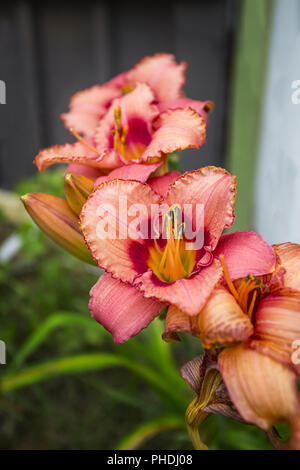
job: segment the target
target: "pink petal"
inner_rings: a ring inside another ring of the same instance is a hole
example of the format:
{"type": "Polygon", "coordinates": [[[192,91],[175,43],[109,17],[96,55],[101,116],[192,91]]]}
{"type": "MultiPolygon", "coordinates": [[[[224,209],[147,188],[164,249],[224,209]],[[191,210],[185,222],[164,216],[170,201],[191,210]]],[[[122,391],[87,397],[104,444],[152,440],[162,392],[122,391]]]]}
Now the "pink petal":
{"type": "Polygon", "coordinates": [[[40,151],[34,162],[38,166],[39,171],[43,171],[53,164],[60,163],[65,163],[69,164],[74,163],[91,166],[96,168],[100,166],[97,162],[98,154],[90,150],[84,145],[79,142],[75,142],[74,144],[57,145],[40,151]]]}
{"type": "Polygon", "coordinates": [[[161,281],[150,271],[146,272],[136,279],[135,283],[144,293],[145,297],[154,297],[163,302],[176,305],[182,311],[190,315],[197,315],[201,310],[208,299],[213,289],[220,280],[222,276],[222,269],[218,260],[213,260],[211,265],[202,269],[196,274],[188,278],[181,279],[171,283],[166,283],[161,281]]]}
{"type": "Polygon", "coordinates": [[[122,343],[138,333],[150,323],[163,309],[164,305],[152,299],[146,299],[137,289],[118,280],[112,278],[110,274],[105,273],[100,278],[90,292],[91,297],[89,305],[93,318],[107,329],[113,336],[114,343],[122,343]]]}
{"type": "Polygon", "coordinates": [[[175,99],[181,97],[181,90],[185,82],[185,75],[186,63],[177,64],[173,55],[164,53],[160,53],[142,59],[142,60],[129,71],[127,77],[128,83],[133,85],[138,82],[143,82],[148,84],[154,91],[157,100],[160,101],[168,99],[175,99]]]}
{"type": "Polygon", "coordinates": [[[90,179],[95,180],[100,177],[104,173],[101,170],[90,166],[78,164],[69,164],[65,172],[65,174],[71,173],[74,174],[84,176],[90,179]]]}
{"type": "MultiPolygon", "coordinates": [[[[126,152],[132,152],[133,157],[137,145],[147,146],[151,139],[152,129],[152,123],[159,113],[157,107],[152,104],[154,98],[153,93],[147,84],[138,84],[136,88],[131,92],[126,94],[121,98],[114,100],[106,115],[105,115],[95,133],[95,140],[100,154],[113,151],[114,147],[112,132],[115,126],[114,112],[120,105],[121,111],[121,127],[128,126],[128,132],[126,138],[126,152]]],[[[126,163],[126,158],[122,158],[126,163]]]]}
{"type": "Polygon", "coordinates": [[[238,231],[233,233],[223,235],[220,240],[214,252],[214,256],[217,257],[222,254],[230,276],[232,280],[238,279],[250,275],[258,276],[272,272],[274,270],[275,262],[275,254],[271,246],[255,232],[251,231],[243,232],[238,231]]]}
{"type": "Polygon", "coordinates": [[[158,204],[160,201],[160,196],[153,192],[149,186],[135,181],[115,180],[102,184],[93,192],[84,206],[81,213],[81,225],[85,238],[94,258],[100,266],[120,279],[125,282],[133,282],[139,271],[131,253],[133,242],[137,251],[143,248],[145,240],[141,235],[138,239],[133,241],[132,233],[130,229],[131,223],[137,216],[137,214],[131,215],[128,214],[130,207],[134,204],[143,204],[143,208],[147,211],[147,222],[148,216],[151,212],[149,208],[151,204],[158,204]],[[103,220],[103,214],[96,212],[105,205],[109,205],[105,207],[105,220],[109,219],[110,226],[116,226],[116,231],[111,233],[105,238],[97,233],[99,226],[103,220]],[[120,208],[119,212],[119,205],[122,198],[126,198],[128,210],[120,208]],[[127,213],[127,221],[125,218],[127,213]]]}
{"type": "Polygon", "coordinates": [[[34,162],[38,167],[39,171],[43,171],[53,164],[61,163],[65,163],[69,164],[74,163],[100,169],[111,170],[124,164],[120,159],[118,152],[113,151],[108,154],[100,155],[98,151],[93,151],[81,143],[76,141],[75,143],[55,146],[42,150],[35,159],[34,162]]]}
{"type": "Polygon", "coordinates": [[[158,104],[159,111],[162,113],[170,109],[172,110],[177,109],[181,109],[189,107],[195,111],[199,114],[204,118],[207,124],[207,114],[212,111],[214,106],[211,101],[198,101],[186,98],[179,98],[172,100],[165,100],[159,103],[158,104]]]}
{"type": "Polygon", "coordinates": [[[226,170],[214,167],[205,167],[198,170],[186,173],[176,180],[170,189],[166,197],[166,202],[170,205],[181,203],[182,208],[184,204],[191,204],[193,208],[193,212],[194,218],[196,213],[196,205],[202,204],[204,209],[204,244],[213,250],[217,243],[225,227],[230,227],[234,220],[234,214],[233,210],[235,198],[235,178],[230,175],[226,170]]]}
{"type": "Polygon", "coordinates": [[[205,142],[206,130],[206,125],[204,119],[192,109],[186,108],[184,109],[170,110],[160,116],[160,117],[156,123],[156,131],[152,137],[151,141],[142,156],[142,160],[145,161],[151,158],[161,157],[177,150],[182,150],[188,148],[198,148],[205,142]]]}
{"type": "Polygon", "coordinates": [[[95,182],[94,186],[95,188],[101,183],[109,181],[115,179],[129,180],[133,180],[138,181],[143,183],[146,182],[151,173],[155,171],[161,164],[161,162],[158,162],[154,164],[135,164],[125,165],[116,169],[111,171],[108,175],[104,176],[100,176],[95,182]]]}
{"type": "Polygon", "coordinates": [[[176,171],[171,171],[161,176],[154,177],[147,181],[150,186],[156,193],[162,195],[160,196],[165,196],[165,195],[169,189],[169,188],[174,182],[177,178],[181,176],[181,173],[176,171]]]}
{"type": "Polygon", "coordinates": [[[121,94],[121,90],[114,85],[105,84],[104,86],[96,85],[88,89],[77,92],[72,98],[70,104],[70,111],[61,116],[67,128],[74,128],[77,132],[82,133],[86,136],[92,136],[94,133],[99,120],[106,112],[108,107],[113,99],[118,98],[121,94]]]}

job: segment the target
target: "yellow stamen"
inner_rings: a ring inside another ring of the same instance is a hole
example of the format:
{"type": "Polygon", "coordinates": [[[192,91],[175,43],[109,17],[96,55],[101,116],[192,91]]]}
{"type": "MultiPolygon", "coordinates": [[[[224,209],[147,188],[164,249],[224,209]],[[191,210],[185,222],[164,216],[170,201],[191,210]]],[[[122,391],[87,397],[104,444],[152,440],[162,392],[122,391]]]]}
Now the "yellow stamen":
{"type": "Polygon", "coordinates": [[[250,320],[252,320],[252,316],[255,303],[257,296],[257,290],[255,290],[252,298],[251,303],[249,308],[248,313],[250,320]]]}
{"type": "Polygon", "coordinates": [[[189,277],[195,264],[196,256],[196,252],[193,250],[186,250],[184,246],[183,236],[185,227],[184,223],[181,223],[181,212],[179,206],[174,206],[164,215],[163,226],[167,240],[163,250],[160,249],[156,240],[154,240],[154,246],[150,248],[149,253],[148,265],[159,278],[165,282],[173,282],[179,279],[189,277]]]}
{"type": "Polygon", "coordinates": [[[69,128],[70,132],[74,135],[77,140],[92,151],[100,155],[100,154],[96,148],[95,148],[91,145],[82,137],[72,128],[69,128]]]}
{"type": "Polygon", "coordinates": [[[224,256],[220,254],[219,258],[222,266],[225,279],[227,283],[228,287],[232,294],[239,303],[239,296],[237,291],[230,277],[224,260],[224,256]]]}
{"type": "Polygon", "coordinates": [[[230,291],[245,314],[246,313],[252,321],[253,314],[257,297],[261,293],[260,289],[262,289],[265,287],[260,279],[250,275],[241,280],[239,287],[238,286],[237,290],[234,284],[230,277],[224,260],[224,256],[220,255],[219,259],[220,259],[223,269],[225,279],[228,287],[230,291]],[[250,297],[249,296],[253,293],[251,300],[250,305],[249,304],[250,297]]]}

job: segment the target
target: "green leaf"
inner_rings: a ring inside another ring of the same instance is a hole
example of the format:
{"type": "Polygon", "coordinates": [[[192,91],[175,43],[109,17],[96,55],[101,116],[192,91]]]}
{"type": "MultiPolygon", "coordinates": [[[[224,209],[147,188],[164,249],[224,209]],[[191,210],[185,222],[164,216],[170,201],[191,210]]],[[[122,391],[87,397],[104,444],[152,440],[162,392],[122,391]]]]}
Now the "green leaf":
{"type": "Polygon", "coordinates": [[[176,151],[174,152],[169,154],[168,157],[168,165],[169,171],[181,171],[180,168],[180,153],[176,151]]]}
{"type": "Polygon", "coordinates": [[[142,444],[143,444],[149,440],[154,436],[159,433],[171,429],[184,429],[185,425],[184,418],[181,419],[175,416],[163,416],[150,421],[145,422],[140,425],[121,440],[117,446],[117,450],[132,450],[140,448],[142,444]]]}
{"type": "Polygon", "coordinates": [[[62,326],[66,327],[70,326],[73,327],[74,325],[94,330],[96,329],[99,333],[99,337],[107,335],[105,330],[97,327],[91,318],[68,312],[57,312],[50,317],[33,332],[25,342],[15,357],[9,369],[10,371],[20,367],[31,354],[35,352],[40,345],[46,340],[53,330],[62,326]]]}
{"type": "Polygon", "coordinates": [[[150,385],[158,394],[167,407],[179,414],[183,412],[186,405],[186,401],[184,395],[161,375],[148,366],[128,358],[111,353],[89,353],[91,354],[78,355],[62,358],[28,367],[18,372],[11,372],[4,376],[0,382],[0,393],[6,393],[19,388],[25,387],[40,381],[48,379],[54,376],[69,374],[80,373],[93,370],[100,370],[109,367],[125,367],[150,385]]]}

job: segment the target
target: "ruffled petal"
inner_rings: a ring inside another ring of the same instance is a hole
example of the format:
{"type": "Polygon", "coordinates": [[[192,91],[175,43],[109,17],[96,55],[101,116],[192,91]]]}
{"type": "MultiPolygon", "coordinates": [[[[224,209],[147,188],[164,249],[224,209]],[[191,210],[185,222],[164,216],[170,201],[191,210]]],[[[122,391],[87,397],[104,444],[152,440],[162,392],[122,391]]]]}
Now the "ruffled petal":
{"type": "Polygon", "coordinates": [[[286,272],[285,271],[284,278],[284,285],[293,289],[300,291],[300,245],[293,243],[285,243],[281,244],[275,245],[273,247],[276,253],[279,258],[280,262],[279,268],[284,268],[286,272]]]}
{"type": "Polygon", "coordinates": [[[118,280],[112,278],[110,274],[105,273],[100,278],[90,292],[91,297],[89,305],[93,318],[107,329],[112,335],[115,343],[122,343],[138,333],[150,323],[163,309],[164,305],[152,299],[146,299],[137,289],[118,280]]]}
{"type": "Polygon", "coordinates": [[[248,348],[244,344],[224,349],[219,355],[218,362],[221,373],[232,401],[246,422],[255,424],[264,430],[268,430],[279,421],[290,421],[296,412],[298,404],[297,392],[295,382],[295,374],[287,367],[269,357],[248,348]]]}
{"type": "Polygon", "coordinates": [[[300,292],[289,292],[283,289],[282,290],[269,295],[260,302],[256,315],[254,339],[251,341],[250,346],[263,354],[269,355],[278,361],[294,366],[300,373],[299,361],[300,363],[300,292]],[[299,353],[292,345],[297,345],[298,340],[299,353]]]}
{"type": "Polygon", "coordinates": [[[138,85],[132,92],[126,94],[122,97],[113,101],[111,106],[105,116],[100,123],[95,134],[95,141],[100,154],[107,153],[114,150],[114,140],[112,132],[115,128],[115,114],[116,110],[120,109],[120,125],[122,134],[126,126],[128,128],[125,141],[126,145],[117,149],[120,154],[120,158],[125,162],[129,160],[139,160],[139,158],[151,140],[152,130],[152,123],[159,113],[157,107],[153,104],[154,96],[152,91],[149,86],[143,83],[138,85]]]}
{"type": "Polygon", "coordinates": [[[207,115],[214,109],[214,104],[210,101],[200,101],[194,100],[187,98],[179,98],[172,100],[165,100],[159,103],[158,104],[159,111],[162,113],[170,109],[172,110],[176,109],[191,108],[199,114],[204,118],[206,123],[208,122],[207,115]]]}
{"type": "Polygon", "coordinates": [[[75,142],[74,144],[57,145],[40,151],[34,161],[40,172],[44,171],[46,169],[50,166],[57,163],[64,163],[71,164],[73,163],[90,166],[97,168],[97,167],[101,167],[97,161],[99,154],[90,150],[84,145],[79,142],[75,142]]]}
{"type": "Polygon", "coordinates": [[[176,171],[171,171],[161,176],[157,176],[152,178],[147,182],[154,191],[162,196],[165,196],[169,189],[169,188],[174,182],[177,178],[181,176],[181,173],[176,171]]]}
{"type": "Polygon", "coordinates": [[[183,208],[183,204],[192,204],[193,208],[193,216],[195,219],[196,209],[196,205],[203,204],[204,214],[204,244],[213,250],[215,247],[225,227],[230,227],[234,220],[235,184],[235,178],[230,175],[226,170],[214,167],[205,167],[198,170],[186,173],[176,180],[170,189],[165,199],[171,207],[171,205],[180,203],[183,208]]]}
{"type": "Polygon", "coordinates": [[[156,124],[157,130],[153,135],[151,141],[144,152],[141,157],[143,161],[153,158],[161,157],[177,150],[182,150],[188,148],[198,148],[205,142],[206,132],[206,127],[205,120],[198,114],[190,108],[182,109],[170,110],[160,116],[156,124]]]}
{"type": "Polygon", "coordinates": [[[70,112],[60,115],[67,129],[72,128],[77,132],[82,133],[86,136],[93,136],[93,135],[101,117],[105,114],[112,100],[120,96],[122,90],[113,84],[105,84],[104,86],[96,85],[88,89],[77,92],[72,98],[70,104],[70,112]]]}
{"type": "Polygon", "coordinates": [[[235,342],[246,341],[253,332],[253,327],[248,316],[243,312],[232,295],[223,287],[215,289],[205,306],[199,315],[198,326],[200,330],[201,342],[206,349],[217,344],[226,344],[235,342]]]}
{"type": "Polygon", "coordinates": [[[150,213],[150,204],[159,204],[160,198],[157,194],[153,192],[149,186],[135,181],[114,180],[102,184],[92,193],[82,210],[81,215],[81,225],[85,238],[94,258],[98,263],[100,267],[113,274],[124,282],[132,282],[139,272],[131,253],[133,242],[137,252],[139,247],[143,246],[145,235],[136,238],[137,232],[132,233],[132,222],[139,214],[128,215],[131,207],[147,211],[145,217],[148,225],[148,216],[150,213]]]}
{"type": "Polygon", "coordinates": [[[180,332],[188,333],[197,336],[199,336],[198,324],[197,317],[192,317],[188,315],[180,310],[174,305],[170,305],[167,312],[166,319],[166,325],[165,330],[162,336],[165,341],[170,342],[175,341],[181,341],[177,333],[180,332]]]}
{"type": "Polygon", "coordinates": [[[143,183],[147,181],[152,172],[154,172],[161,164],[161,162],[158,162],[154,164],[135,164],[125,165],[110,172],[109,175],[101,176],[95,181],[94,185],[95,189],[99,184],[115,179],[132,180],[138,181],[143,183]]]}
{"type": "Polygon", "coordinates": [[[200,312],[211,293],[213,289],[220,280],[222,276],[222,269],[218,260],[213,260],[211,265],[202,269],[197,273],[188,278],[180,279],[172,283],[166,283],[161,281],[150,271],[146,272],[136,279],[136,283],[145,294],[146,297],[155,297],[160,301],[175,305],[184,312],[190,315],[196,315],[200,312]]]}
{"type": "Polygon", "coordinates": [[[147,83],[154,91],[157,100],[160,101],[168,99],[175,99],[181,97],[181,90],[185,82],[185,77],[186,63],[177,64],[173,55],[163,53],[159,53],[152,56],[145,57],[128,72],[127,79],[128,83],[134,86],[136,83],[141,82],[147,83]]]}
{"type": "Polygon", "coordinates": [[[232,280],[244,277],[250,274],[256,276],[258,276],[272,272],[274,270],[276,258],[272,247],[256,233],[251,231],[243,232],[236,232],[222,235],[216,248],[213,254],[217,257],[223,255],[230,276],[232,280]]]}

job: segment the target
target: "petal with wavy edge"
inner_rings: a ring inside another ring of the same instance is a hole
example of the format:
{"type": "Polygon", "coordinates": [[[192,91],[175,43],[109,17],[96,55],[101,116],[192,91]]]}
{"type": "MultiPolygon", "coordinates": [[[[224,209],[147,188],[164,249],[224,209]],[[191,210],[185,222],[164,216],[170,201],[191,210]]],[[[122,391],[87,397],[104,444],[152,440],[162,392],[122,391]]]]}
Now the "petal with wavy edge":
{"type": "MultiPolygon", "coordinates": [[[[254,338],[250,343],[250,347],[279,361],[288,364],[297,366],[296,361],[297,352],[293,348],[293,344],[300,340],[300,292],[288,292],[284,288],[274,293],[270,294],[259,303],[258,309],[256,314],[255,329],[255,334],[254,338]],[[295,361],[292,360],[295,355],[295,361]]],[[[300,354],[297,355],[300,359],[300,354]]]]}
{"type": "Polygon", "coordinates": [[[199,315],[198,326],[200,330],[201,342],[206,349],[217,344],[226,344],[235,342],[246,341],[253,331],[253,327],[249,318],[241,309],[232,295],[223,287],[215,289],[208,301],[199,315]]]}
{"type": "Polygon", "coordinates": [[[100,154],[111,152],[114,147],[114,142],[112,132],[115,126],[115,111],[119,106],[121,109],[121,129],[128,125],[128,131],[126,137],[126,142],[125,151],[129,158],[120,156],[125,162],[130,159],[129,157],[132,153],[132,159],[138,160],[138,153],[142,154],[142,150],[136,154],[138,144],[144,149],[149,143],[151,139],[152,129],[152,122],[158,115],[158,110],[156,106],[152,104],[154,99],[153,91],[145,83],[137,85],[135,89],[131,92],[118,99],[114,100],[111,106],[105,116],[100,123],[95,134],[95,141],[100,154]]]}
{"type": "MultiPolygon", "coordinates": [[[[160,201],[160,196],[153,192],[149,186],[135,181],[114,180],[102,184],[93,192],[84,206],[81,213],[81,225],[85,238],[94,258],[100,266],[120,279],[125,282],[132,282],[139,272],[138,268],[133,260],[130,252],[135,234],[131,234],[130,225],[132,221],[137,215],[135,214],[131,216],[128,214],[130,207],[134,204],[142,204],[150,215],[150,204],[158,204],[160,201]],[[101,237],[101,230],[97,234],[103,215],[98,213],[101,209],[105,210],[106,219],[110,221],[112,227],[116,226],[116,231],[112,230],[111,234],[107,238],[101,237]],[[120,205],[126,199],[127,201],[127,210],[120,205]]],[[[136,249],[146,241],[141,238],[134,241],[136,249]]]]}
{"type": "Polygon", "coordinates": [[[273,246],[275,252],[278,256],[280,260],[279,268],[284,268],[286,272],[285,271],[284,278],[284,285],[286,286],[300,291],[300,245],[293,243],[285,243],[279,244],[273,246]]]}
{"type": "Polygon", "coordinates": [[[164,305],[153,299],[147,299],[135,288],[116,279],[112,278],[110,274],[105,273],[100,278],[90,292],[91,297],[89,305],[93,318],[107,329],[112,335],[115,343],[122,343],[138,333],[150,323],[163,309],[164,305]]]}
{"type": "Polygon", "coordinates": [[[110,84],[105,84],[103,85],[96,85],[90,88],[77,92],[72,98],[70,102],[70,111],[61,115],[61,117],[67,129],[72,128],[77,132],[82,133],[86,136],[93,136],[93,135],[101,117],[106,113],[108,107],[112,100],[120,96],[122,91],[114,85],[110,84]]]}
{"type": "Polygon", "coordinates": [[[185,82],[185,77],[186,63],[177,64],[173,55],[163,53],[159,53],[152,56],[145,57],[128,72],[127,79],[129,84],[134,85],[138,82],[142,82],[146,83],[154,90],[156,98],[159,101],[170,99],[175,99],[181,97],[181,90],[185,82]]]}
{"type": "Polygon", "coordinates": [[[192,204],[193,208],[194,217],[196,213],[196,205],[202,204],[204,209],[204,244],[214,249],[225,227],[230,227],[234,220],[235,184],[235,179],[224,169],[213,167],[204,167],[204,168],[186,173],[177,179],[171,187],[165,199],[168,204],[171,205],[180,203],[183,208],[183,204],[192,204]]]}
{"type": "Polygon", "coordinates": [[[174,182],[177,178],[181,176],[181,173],[176,171],[170,171],[163,175],[154,177],[147,181],[150,186],[154,191],[162,196],[165,196],[169,189],[169,188],[174,182]]]}
{"type": "Polygon", "coordinates": [[[222,235],[214,252],[215,256],[223,255],[231,279],[235,280],[246,276],[250,274],[256,276],[264,275],[273,271],[275,266],[276,257],[272,247],[261,237],[255,232],[251,231],[241,232],[237,231],[229,234],[222,235]]]}
{"type": "Polygon", "coordinates": [[[296,412],[298,404],[297,392],[295,384],[295,374],[287,367],[269,357],[252,350],[242,344],[237,346],[227,348],[222,351],[218,358],[219,367],[231,399],[242,416],[246,421],[255,424],[265,430],[269,430],[271,426],[280,421],[290,421],[296,412]]]}
{"type": "Polygon", "coordinates": [[[190,108],[185,109],[169,110],[160,116],[156,123],[156,130],[152,137],[151,141],[140,158],[144,161],[153,158],[161,157],[177,150],[182,150],[188,148],[198,148],[205,142],[206,132],[206,125],[204,119],[198,114],[190,108]]]}
{"type": "Polygon", "coordinates": [[[99,184],[115,179],[129,180],[133,180],[138,181],[143,183],[147,181],[152,172],[154,172],[161,164],[161,162],[158,162],[154,164],[135,164],[125,165],[110,172],[109,175],[101,176],[95,181],[94,185],[95,189],[99,184]]]}
{"type": "Polygon", "coordinates": [[[90,150],[84,145],[79,142],[76,142],[72,144],[58,145],[45,149],[41,150],[37,156],[34,161],[40,172],[44,171],[46,169],[50,166],[57,163],[64,163],[71,164],[73,163],[91,166],[96,168],[99,167],[97,161],[98,154],[90,150]]]}
{"type": "Polygon", "coordinates": [[[93,167],[92,168],[110,170],[116,168],[124,164],[120,159],[118,152],[114,151],[107,154],[99,155],[96,150],[94,152],[80,142],[76,142],[72,144],[58,145],[40,151],[34,162],[41,172],[48,168],[50,166],[57,163],[76,164],[93,167]]]}
{"type": "Polygon", "coordinates": [[[190,315],[196,315],[200,312],[211,293],[213,289],[220,280],[222,276],[222,269],[218,260],[214,259],[211,265],[202,269],[197,273],[188,278],[178,280],[172,283],[166,283],[161,281],[149,270],[136,279],[135,283],[144,293],[145,297],[154,297],[163,302],[176,305],[182,311],[190,315]]]}
{"type": "Polygon", "coordinates": [[[159,111],[162,113],[170,109],[172,110],[177,109],[181,109],[189,107],[195,111],[199,114],[204,118],[206,123],[208,122],[207,115],[214,109],[214,104],[210,101],[200,101],[194,100],[187,98],[179,98],[172,100],[165,100],[159,103],[158,104],[159,111]]]}
{"type": "Polygon", "coordinates": [[[162,336],[165,341],[170,342],[175,341],[181,341],[177,333],[180,332],[188,333],[194,335],[199,335],[198,326],[198,322],[196,317],[192,317],[188,315],[180,310],[174,305],[170,305],[167,312],[166,319],[166,323],[165,330],[162,336]]]}

